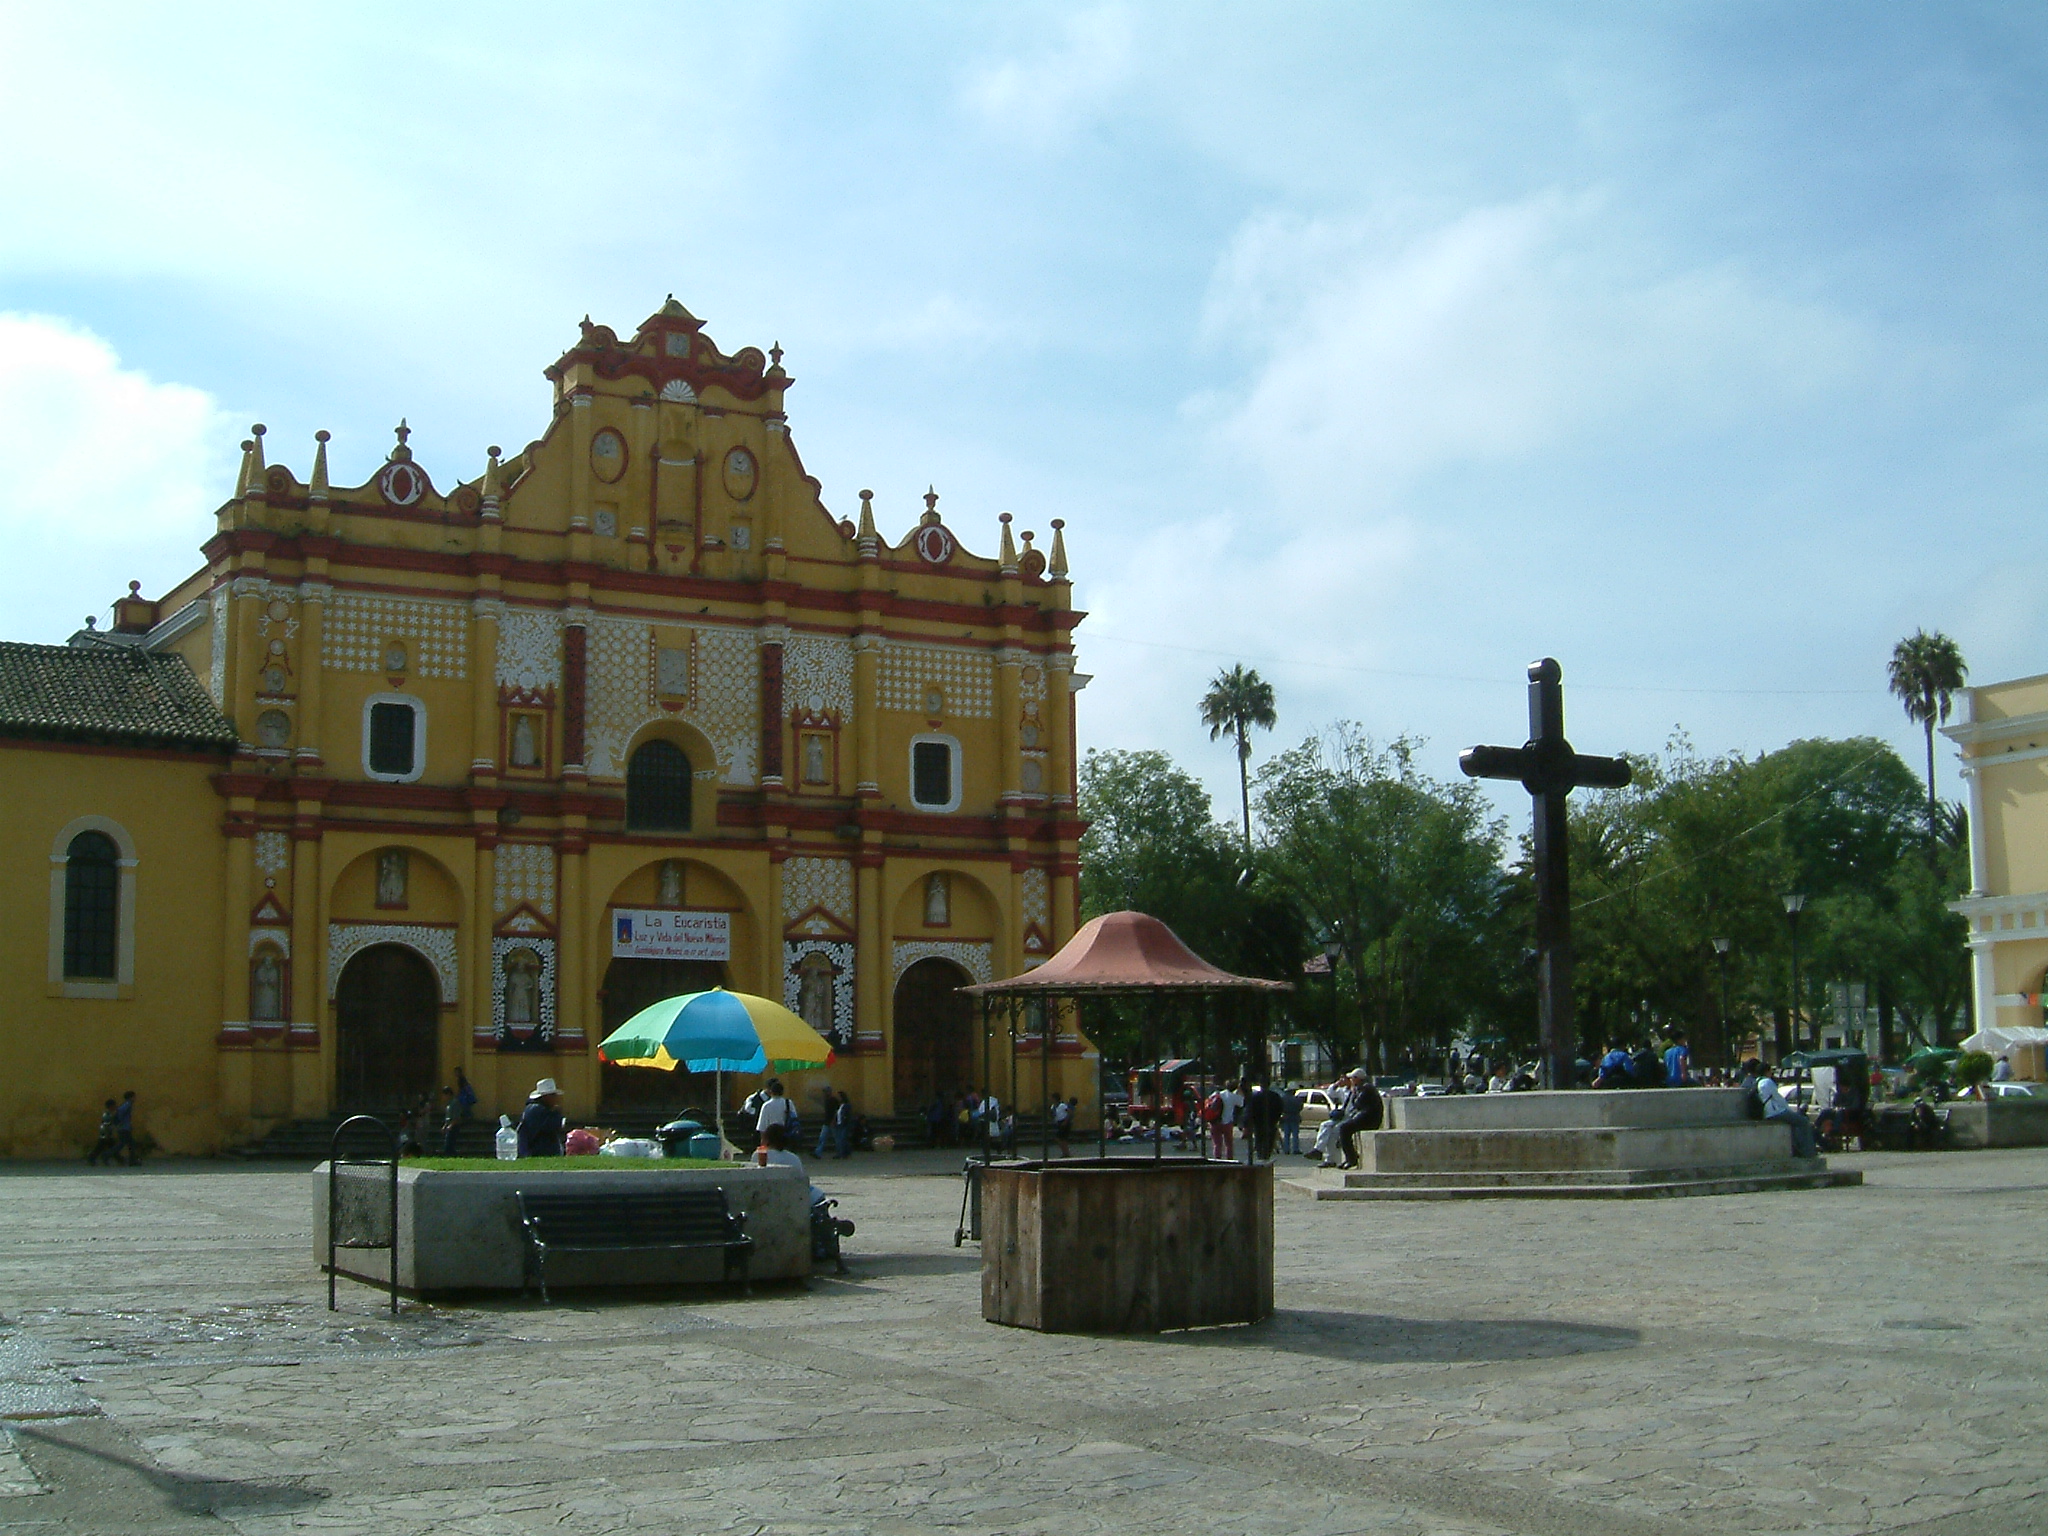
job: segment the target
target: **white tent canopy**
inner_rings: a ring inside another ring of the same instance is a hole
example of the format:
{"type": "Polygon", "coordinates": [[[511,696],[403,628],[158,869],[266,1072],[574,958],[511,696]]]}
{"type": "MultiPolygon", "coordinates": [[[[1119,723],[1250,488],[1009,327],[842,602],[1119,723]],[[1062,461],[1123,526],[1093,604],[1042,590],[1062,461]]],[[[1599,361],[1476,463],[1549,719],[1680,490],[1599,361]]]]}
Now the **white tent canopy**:
{"type": "Polygon", "coordinates": [[[1962,1048],[1967,1051],[1981,1051],[1996,1056],[2004,1055],[2017,1045],[2048,1045],[2048,1028],[2033,1026],[1990,1026],[1980,1030],[1963,1041],[1962,1048]]]}

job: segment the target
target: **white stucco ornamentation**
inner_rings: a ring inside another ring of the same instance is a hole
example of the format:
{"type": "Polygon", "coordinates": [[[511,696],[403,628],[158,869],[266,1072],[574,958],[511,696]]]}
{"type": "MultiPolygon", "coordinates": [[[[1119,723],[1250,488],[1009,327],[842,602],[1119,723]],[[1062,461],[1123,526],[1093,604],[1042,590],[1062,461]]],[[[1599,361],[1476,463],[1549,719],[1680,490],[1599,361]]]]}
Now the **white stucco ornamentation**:
{"type": "Polygon", "coordinates": [[[935,686],[943,696],[943,713],[950,718],[980,719],[993,717],[995,695],[993,658],[986,650],[970,647],[915,644],[888,641],[883,649],[878,681],[878,704],[881,709],[923,714],[927,711],[927,692],[935,686]]]}
{"type": "Polygon", "coordinates": [[[224,588],[217,588],[211,595],[210,607],[211,611],[210,641],[211,647],[210,692],[217,706],[224,702],[228,627],[227,623],[228,595],[224,588]]]}
{"type": "Polygon", "coordinates": [[[470,614],[468,604],[436,599],[416,599],[336,590],[328,600],[322,634],[322,664],[331,670],[380,674],[386,671],[385,647],[393,640],[407,646],[406,673],[416,677],[458,680],[466,679],[470,614]]]}
{"type": "Polygon", "coordinates": [[[457,934],[453,927],[407,924],[359,923],[329,923],[328,994],[330,1001],[336,994],[341,976],[348,961],[361,951],[379,944],[397,944],[412,949],[426,959],[434,971],[440,991],[440,1001],[445,1005],[457,1000],[458,965],[457,934]]]}
{"type": "Polygon", "coordinates": [[[622,779],[628,745],[646,725],[679,717],[702,731],[716,754],[715,776],[732,785],[753,783],[757,753],[759,677],[754,631],[727,625],[698,627],[694,636],[694,677],[689,701],[680,711],[662,710],[654,694],[655,642],[652,628],[643,621],[599,616],[590,622],[586,698],[586,766],[592,778],[622,779]]]}
{"type": "Polygon", "coordinates": [[[521,1045],[540,1046],[552,1043],[556,1030],[556,942],[551,939],[501,935],[492,940],[492,1010],[493,1032],[501,1048],[521,1045]],[[530,950],[540,961],[536,1000],[536,1023],[513,1026],[507,1023],[505,956],[517,950],[530,950]]]}
{"type": "Polygon", "coordinates": [[[557,611],[509,607],[499,620],[495,679],[500,686],[535,693],[556,685],[561,677],[563,616],[557,611]]]}
{"type": "Polygon", "coordinates": [[[925,958],[938,958],[950,961],[965,970],[974,982],[985,983],[992,980],[992,946],[985,941],[895,941],[892,952],[892,986],[910,966],[925,958]]]}
{"type": "Polygon", "coordinates": [[[707,736],[716,751],[724,783],[750,784],[755,777],[759,722],[759,661],[755,633],[749,629],[718,627],[697,630],[697,676],[693,702],[685,717],[707,736]]]}
{"type": "Polygon", "coordinates": [[[555,851],[550,845],[534,843],[501,843],[495,851],[495,911],[502,916],[524,901],[544,915],[552,916],[555,909],[556,874],[555,851]]]}
{"type": "Polygon", "coordinates": [[[275,877],[287,871],[291,863],[291,845],[288,833],[273,831],[259,831],[253,839],[255,868],[263,875],[275,877]]]}
{"type": "Polygon", "coordinates": [[[784,698],[787,706],[816,714],[837,713],[843,723],[851,723],[854,711],[853,651],[847,638],[793,633],[784,644],[784,698]]]}
{"type": "Polygon", "coordinates": [[[793,922],[814,907],[821,907],[851,927],[854,917],[854,883],[853,866],[851,860],[800,857],[787,859],[782,865],[783,915],[785,922],[793,922]]]}
{"type": "Polygon", "coordinates": [[[1022,878],[1022,891],[1021,900],[1022,914],[1027,924],[1035,924],[1050,933],[1050,904],[1049,881],[1046,871],[1041,868],[1027,869],[1022,878]]]}
{"type": "Polygon", "coordinates": [[[829,1027],[821,1031],[839,1047],[849,1046],[854,1038],[854,947],[851,943],[818,939],[802,939],[785,942],[784,1005],[803,1018],[802,969],[804,959],[813,954],[823,955],[835,969],[829,1027]]]}

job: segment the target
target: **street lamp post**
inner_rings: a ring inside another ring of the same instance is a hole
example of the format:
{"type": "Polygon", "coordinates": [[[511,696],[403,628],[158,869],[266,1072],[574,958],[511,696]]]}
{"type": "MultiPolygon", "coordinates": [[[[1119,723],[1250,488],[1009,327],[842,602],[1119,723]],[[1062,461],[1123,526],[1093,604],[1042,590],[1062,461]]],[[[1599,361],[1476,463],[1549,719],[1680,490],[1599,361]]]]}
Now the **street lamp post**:
{"type": "Polygon", "coordinates": [[[1320,936],[1320,944],[1329,967],[1331,994],[1331,1041],[1334,1046],[1339,1037],[1341,1014],[1338,981],[1338,963],[1344,948],[1334,932],[1327,931],[1320,936]]]}
{"type": "Polygon", "coordinates": [[[1720,1031],[1722,1053],[1727,1056],[1733,1056],[1728,1035],[1729,1025],[1729,1005],[1728,996],[1729,974],[1729,958],[1733,940],[1725,937],[1716,937],[1711,942],[1718,961],[1720,984],[1720,1031]]]}
{"type": "Polygon", "coordinates": [[[1801,1012],[1801,996],[1798,934],[1799,930],[1799,918],[1806,898],[1802,893],[1788,893],[1782,899],[1790,928],[1792,997],[1791,1013],[1788,1019],[1788,1038],[1797,1049],[1801,1012]]]}

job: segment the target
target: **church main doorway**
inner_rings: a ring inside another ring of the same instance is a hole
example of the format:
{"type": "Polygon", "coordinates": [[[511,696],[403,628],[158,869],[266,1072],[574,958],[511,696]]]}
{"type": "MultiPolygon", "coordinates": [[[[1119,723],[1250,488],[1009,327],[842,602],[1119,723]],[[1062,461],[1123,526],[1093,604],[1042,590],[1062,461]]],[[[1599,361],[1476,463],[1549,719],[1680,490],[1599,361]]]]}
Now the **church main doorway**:
{"type": "Polygon", "coordinates": [[[925,958],[908,967],[895,987],[893,1013],[895,1112],[900,1115],[918,1113],[937,1092],[951,1099],[980,1084],[975,1052],[978,1036],[973,1002],[956,989],[969,984],[969,975],[945,959],[925,958]]]}
{"type": "MultiPolygon", "coordinates": [[[[608,964],[600,996],[604,1036],[610,1033],[642,1009],[670,996],[713,989],[725,984],[725,966],[717,962],[617,958],[608,964]]],[[[716,1091],[714,1075],[618,1066],[606,1063],[601,1066],[601,1102],[604,1109],[638,1116],[695,1107],[711,1112],[716,1091]]]]}
{"type": "Polygon", "coordinates": [[[390,1113],[435,1095],[439,1085],[439,989],[431,966],[409,947],[387,944],[364,949],[346,964],[336,988],[337,1054],[335,1105],[336,1111],[390,1113]]]}

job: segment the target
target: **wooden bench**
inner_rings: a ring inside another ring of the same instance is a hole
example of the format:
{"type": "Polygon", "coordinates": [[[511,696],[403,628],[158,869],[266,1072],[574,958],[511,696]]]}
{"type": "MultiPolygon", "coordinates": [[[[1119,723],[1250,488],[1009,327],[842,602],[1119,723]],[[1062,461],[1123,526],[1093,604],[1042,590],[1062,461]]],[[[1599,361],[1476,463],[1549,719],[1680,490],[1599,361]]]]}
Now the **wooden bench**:
{"type": "Polygon", "coordinates": [[[745,1213],[731,1210],[721,1187],[662,1190],[583,1192],[520,1190],[515,1192],[522,1229],[544,1303],[549,1301],[545,1270],[549,1254],[646,1251],[723,1250],[726,1281],[737,1275],[744,1285],[754,1241],[744,1230],[745,1213]]]}

